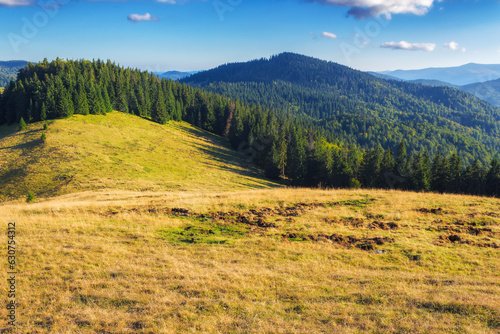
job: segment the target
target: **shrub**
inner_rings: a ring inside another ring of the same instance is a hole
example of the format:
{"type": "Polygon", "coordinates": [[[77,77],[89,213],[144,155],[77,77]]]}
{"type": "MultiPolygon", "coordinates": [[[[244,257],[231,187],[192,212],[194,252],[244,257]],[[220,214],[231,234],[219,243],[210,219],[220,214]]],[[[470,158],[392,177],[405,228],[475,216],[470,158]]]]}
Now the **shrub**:
{"type": "Polygon", "coordinates": [[[47,130],[48,128],[48,124],[46,123],[44,123],[43,128],[43,130],[47,130]]]}
{"type": "Polygon", "coordinates": [[[25,122],[23,118],[21,117],[20,121],[19,122],[19,130],[26,130],[26,126],[27,127],[25,122]]]}
{"type": "Polygon", "coordinates": [[[33,193],[34,192],[29,191],[31,192],[28,192],[28,194],[26,200],[27,203],[31,203],[34,202],[35,196],[33,193]]]}
{"type": "Polygon", "coordinates": [[[45,142],[47,138],[46,134],[44,133],[42,133],[41,138],[42,141],[45,142]]]}

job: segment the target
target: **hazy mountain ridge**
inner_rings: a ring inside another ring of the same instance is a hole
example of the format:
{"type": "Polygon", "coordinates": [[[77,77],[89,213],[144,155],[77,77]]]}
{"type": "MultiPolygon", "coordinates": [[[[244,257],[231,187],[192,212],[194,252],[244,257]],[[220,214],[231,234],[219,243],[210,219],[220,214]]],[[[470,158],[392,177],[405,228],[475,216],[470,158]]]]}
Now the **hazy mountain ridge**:
{"type": "Polygon", "coordinates": [[[13,60],[9,61],[0,61],[0,86],[3,86],[9,83],[11,79],[12,80],[15,79],[17,74],[18,70],[26,66],[28,63],[27,61],[19,60],[13,60]]]}
{"type": "Polygon", "coordinates": [[[172,80],[176,81],[190,76],[199,72],[200,71],[190,71],[186,72],[180,71],[169,71],[162,73],[158,74],[160,78],[163,78],[172,80]]]}
{"type": "Polygon", "coordinates": [[[429,68],[414,70],[406,70],[384,71],[378,72],[378,73],[391,76],[408,81],[425,79],[428,80],[436,80],[446,82],[454,85],[461,86],[481,82],[495,80],[500,78],[500,65],[496,64],[482,64],[471,63],[456,67],[429,68]]]}

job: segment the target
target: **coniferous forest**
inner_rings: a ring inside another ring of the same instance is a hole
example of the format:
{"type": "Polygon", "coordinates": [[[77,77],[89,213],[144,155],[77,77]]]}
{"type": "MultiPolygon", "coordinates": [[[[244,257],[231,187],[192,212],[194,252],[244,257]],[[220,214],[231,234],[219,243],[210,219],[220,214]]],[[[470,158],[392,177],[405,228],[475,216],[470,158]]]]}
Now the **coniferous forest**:
{"type": "MultiPolygon", "coordinates": [[[[434,113],[421,114],[421,124],[413,120],[415,126],[442,123],[447,125],[441,133],[428,133],[429,138],[449,137],[455,140],[442,141],[441,150],[418,144],[418,138],[402,136],[411,129],[404,126],[401,136],[390,127],[391,119],[385,119],[385,128],[381,122],[368,119],[362,122],[360,116],[341,118],[343,108],[348,105],[347,111],[359,107],[359,103],[330,99],[327,103],[339,103],[335,109],[337,114],[327,120],[312,117],[313,110],[321,111],[320,106],[301,107],[305,112],[295,113],[272,104],[262,107],[258,104],[227,97],[175,82],[139,70],[123,68],[109,61],[65,61],[58,59],[50,63],[46,60],[37,64],[29,64],[18,72],[17,80],[7,85],[0,99],[0,124],[28,123],[68,117],[74,114],[105,114],[113,110],[136,115],[163,124],[171,120],[188,122],[203,129],[227,138],[234,148],[245,154],[248,163],[254,163],[261,167],[269,178],[280,179],[296,186],[392,188],[408,190],[474,194],[500,196],[500,164],[496,157],[498,143],[494,139],[498,133],[497,110],[465,95],[453,100],[429,104],[434,113]],[[366,141],[350,140],[346,133],[348,127],[357,127],[350,134],[364,137],[366,141]],[[464,135],[464,123],[477,132],[468,137],[464,135]],[[481,113],[467,111],[472,102],[481,113]],[[456,117],[456,123],[444,118],[445,113],[456,117]],[[324,124],[336,121],[339,125],[328,127],[324,124]],[[464,108],[462,115],[455,114],[457,109],[464,108]],[[482,140],[485,146],[473,146],[482,140]],[[459,151],[454,142],[463,144],[459,151]]],[[[417,87],[401,83],[393,83],[412,96],[427,94],[427,101],[442,99],[450,94],[435,95],[436,91],[425,86],[417,87]]],[[[392,104],[398,104],[397,97],[372,95],[379,99],[390,99],[392,104]]],[[[276,94],[264,86],[262,94],[276,94]]],[[[424,104],[422,97],[416,105],[424,104]]],[[[239,85],[236,90],[247,89],[239,85]]]]}
{"type": "Polygon", "coordinates": [[[400,81],[381,79],[339,64],[291,53],[284,53],[267,59],[261,59],[243,63],[226,64],[181,80],[181,82],[219,94],[275,109],[279,109],[300,117],[302,123],[315,126],[323,130],[323,135],[332,143],[352,143],[365,149],[375,149],[379,143],[385,149],[389,148],[396,150],[400,142],[404,140],[409,154],[427,151],[432,155],[442,152],[459,154],[466,164],[472,164],[476,157],[486,165],[500,152],[500,110],[466,93],[450,87],[436,87],[400,81]]]}

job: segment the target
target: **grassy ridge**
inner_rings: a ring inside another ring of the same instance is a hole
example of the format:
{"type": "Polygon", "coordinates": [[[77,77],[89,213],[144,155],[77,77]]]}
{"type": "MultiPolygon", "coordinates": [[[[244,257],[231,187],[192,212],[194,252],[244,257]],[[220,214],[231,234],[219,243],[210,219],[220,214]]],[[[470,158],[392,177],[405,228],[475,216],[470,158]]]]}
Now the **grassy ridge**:
{"type": "Polygon", "coordinates": [[[240,189],[268,187],[277,185],[262,178],[257,170],[251,170],[251,165],[230,149],[224,140],[185,123],[171,122],[165,127],[135,116],[115,112],[104,116],[78,116],[50,122],[48,130],[43,130],[43,123],[30,124],[26,131],[17,132],[17,126],[0,126],[0,178],[2,185],[0,189],[0,200],[25,196],[29,190],[42,197],[85,190],[107,189],[107,188],[149,191],[240,189]],[[43,143],[40,136],[46,132],[47,140],[43,143]]]}
{"type": "MultiPolygon", "coordinates": [[[[230,192],[149,194],[120,191],[70,194],[28,205],[20,201],[0,204],[0,216],[17,223],[19,251],[19,283],[18,331],[45,333],[170,333],[175,332],[222,333],[333,333],[497,333],[500,328],[500,264],[499,249],[494,246],[500,244],[500,200],[487,198],[383,191],[348,190],[336,191],[275,189],[230,192]],[[368,240],[377,238],[385,243],[366,246],[368,240]]],[[[6,308],[0,308],[0,330],[6,328],[6,308]]],[[[5,268],[6,257],[1,257],[0,265],[5,268]]]]}

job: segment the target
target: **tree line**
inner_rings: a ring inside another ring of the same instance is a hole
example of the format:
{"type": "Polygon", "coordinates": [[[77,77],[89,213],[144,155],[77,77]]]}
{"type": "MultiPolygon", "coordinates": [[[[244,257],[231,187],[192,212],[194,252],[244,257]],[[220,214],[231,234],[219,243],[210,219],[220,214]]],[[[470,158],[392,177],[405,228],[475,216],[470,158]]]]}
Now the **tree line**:
{"type": "Polygon", "coordinates": [[[279,109],[266,107],[226,97],[165,79],[160,80],[156,75],[135,69],[123,68],[109,61],[65,61],[58,59],[51,62],[45,60],[36,64],[29,64],[18,73],[17,80],[9,82],[0,98],[0,124],[14,124],[22,120],[29,123],[67,117],[76,114],[103,114],[115,110],[136,115],[163,124],[171,120],[188,122],[203,129],[227,138],[233,147],[243,153],[249,163],[254,163],[263,169],[267,177],[284,180],[291,185],[302,186],[388,188],[422,191],[432,191],[500,196],[500,164],[495,158],[487,165],[476,159],[470,164],[463,162],[461,157],[454,153],[445,156],[441,153],[432,154],[427,151],[408,152],[404,141],[399,142],[396,150],[381,147],[380,143],[373,148],[363,148],[354,143],[335,138],[314,122],[305,122],[303,117],[279,109]]]}

